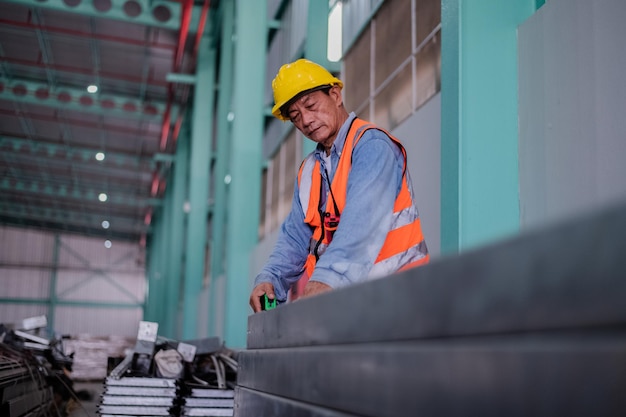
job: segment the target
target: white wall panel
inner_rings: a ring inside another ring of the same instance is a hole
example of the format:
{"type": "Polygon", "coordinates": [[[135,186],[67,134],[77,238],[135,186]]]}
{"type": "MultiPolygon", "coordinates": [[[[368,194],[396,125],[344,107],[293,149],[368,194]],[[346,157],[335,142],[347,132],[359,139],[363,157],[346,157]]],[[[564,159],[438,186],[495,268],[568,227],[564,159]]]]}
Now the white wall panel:
{"type": "Polygon", "coordinates": [[[391,132],[403,143],[407,152],[408,166],[411,176],[423,232],[430,253],[433,258],[440,254],[440,181],[441,161],[440,157],[441,141],[441,96],[437,94],[427,102],[416,112],[391,132]]]}
{"type": "Polygon", "coordinates": [[[55,323],[54,322],[55,329],[58,333],[74,335],[81,334],[88,334],[97,336],[112,335],[125,336],[132,337],[137,335],[138,327],[142,317],[143,312],[141,308],[129,309],[124,309],[84,307],[80,307],[58,306],[56,310],[55,323]]]}
{"type": "Polygon", "coordinates": [[[51,271],[46,269],[18,268],[3,268],[0,272],[0,298],[47,298],[49,294],[51,271]]]}
{"type": "Polygon", "coordinates": [[[137,243],[114,242],[110,249],[105,248],[102,239],[63,234],[56,237],[54,233],[23,228],[0,227],[0,322],[12,322],[39,315],[47,315],[54,331],[71,335],[79,334],[135,336],[143,313],[142,306],[145,299],[146,284],[143,252],[137,243]],[[51,287],[55,284],[54,299],[50,293],[51,287]],[[100,304],[110,304],[106,308],[100,304]]]}
{"type": "Polygon", "coordinates": [[[622,0],[550,0],[534,15],[520,26],[519,33],[519,130],[520,211],[522,227],[536,227],[593,210],[626,198],[626,85],[623,74],[626,70],[626,49],[623,44],[626,37],[626,2],[622,0]]]}
{"type": "Polygon", "coordinates": [[[60,270],[57,277],[57,297],[63,301],[72,300],[107,302],[142,303],[145,292],[145,280],[143,276],[111,272],[91,272],[87,273],[78,271],[64,270],[60,270]]]}
{"type": "Polygon", "coordinates": [[[107,249],[104,245],[104,241],[96,238],[89,238],[77,236],[65,235],[62,238],[59,253],[59,265],[62,267],[74,268],[105,269],[115,268],[124,270],[129,269],[139,271],[142,269],[140,265],[142,260],[139,254],[138,245],[120,242],[113,242],[112,247],[107,249]]]}
{"type": "Polygon", "coordinates": [[[32,230],[32,229],[5,227],[0,226],[0,264],[50,264],[52,261],[52,244],[55,237],[51,234],[32,230]]]}
{"type": "Polygon", "coordinates": [[[16,323],[26,318],[44,315],[48,314],[48,309],[47,305],[35,304],[22,304],[4,303],[0,303],[0,323],[16,323]]]}

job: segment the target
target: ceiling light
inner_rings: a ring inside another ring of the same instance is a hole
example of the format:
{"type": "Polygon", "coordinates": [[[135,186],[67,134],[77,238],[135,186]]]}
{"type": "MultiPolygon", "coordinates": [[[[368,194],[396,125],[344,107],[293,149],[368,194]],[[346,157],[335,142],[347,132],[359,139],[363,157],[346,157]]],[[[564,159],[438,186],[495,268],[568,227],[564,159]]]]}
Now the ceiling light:
{"type": "Polygon", "coordinates": [[[104,229],[108,229],[110,225],[110,223],[106,220],[104,220],[101,225],[102,225],[103,230],[104,229]]]}
{"type": "Polygon", "coordinates": [[[112,244],[113,243],[109,240],[105,240],[104,245],[106,249],[107,247],[107,249],[111,248],[112,244]]]}
{"type": "Polygon", "coordinates": [[[87,91],[92,94],[96,93],[98,91],[98,87],[97,86],[92,84],[87,87],[87,91]]]}
{"type": "Polygon", "coordinates": [[[107,201],[108,197],[106,193],[100,193],[98,197],[98,199],[102,202],[103,202],[107,201]]]}
{"type": "Polygon", "coordinates": [[[101,161],[105,159],[105,154],[102,152],[98,152],[97,154],[96,152],[95,158],[96,160],[101,161]]]}

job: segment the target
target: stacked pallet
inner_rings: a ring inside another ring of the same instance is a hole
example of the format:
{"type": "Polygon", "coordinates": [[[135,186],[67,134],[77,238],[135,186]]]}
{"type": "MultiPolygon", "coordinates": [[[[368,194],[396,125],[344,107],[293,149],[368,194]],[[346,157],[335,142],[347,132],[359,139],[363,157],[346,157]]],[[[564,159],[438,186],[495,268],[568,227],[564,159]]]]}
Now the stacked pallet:
{"type": "Polygon", "coordinates": [[[117,379],[108,377],[105,381],[105,388],[98,409],[99,414],[103,417],[124,416],[178,416],[180,407],[180,385],[176,379],[132,377],[117,379]]]}
{"type": "Polygon", "coordinates": [[[98,406],[98,412],[101,417],[156,416],[212,417],[233,416],[234,398],[234,391],[238,366],[234,352],[225,348],[217,337],[182,342],[158,337],[158,323],[141,321],[136,344],[123,360],[111,371],[105,381],[104,393],[98,406]]]}
{"type": "Polygon", "coordinates": [[[233,416],[234,398],[234,389],[219,389],[204,387],[193,387],[188,391],[188,395],[183,400],[183,406],[181,412],[181,416],[186,417],[214,417],[233,416]]]}

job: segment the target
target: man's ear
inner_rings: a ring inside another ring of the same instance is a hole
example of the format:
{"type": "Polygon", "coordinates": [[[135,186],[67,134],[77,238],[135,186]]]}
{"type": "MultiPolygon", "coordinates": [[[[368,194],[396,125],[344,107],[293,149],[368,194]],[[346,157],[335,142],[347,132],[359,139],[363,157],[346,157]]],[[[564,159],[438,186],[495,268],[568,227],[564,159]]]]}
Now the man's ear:
{"type": "Polygon", "coordinates": [[[329,95],[334,99],[338,107],[341,107],[343,104],[343,100],[341,91],[341,87],[338,86],[340,85],[334,84],[329,91],[329,95]]]}

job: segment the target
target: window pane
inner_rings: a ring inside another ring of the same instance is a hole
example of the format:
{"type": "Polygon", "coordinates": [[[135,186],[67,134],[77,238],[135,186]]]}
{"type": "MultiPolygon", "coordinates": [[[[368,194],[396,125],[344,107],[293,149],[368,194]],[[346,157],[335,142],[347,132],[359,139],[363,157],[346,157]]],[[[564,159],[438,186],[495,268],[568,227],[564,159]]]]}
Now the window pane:
{"type": "Polygon", "coordinates": [[[439,91],[441,87],[440,73],[441,59],[441,31],[438,32],[416,55],[416,110],[420,107],[439,91]]]}
{"type": "Polygon", "coordinates": [[[282,178],[283,189],[281,190],[280,207],[278,222],[281,225],[291,208],[291,203],[293,192],[293,182],[297,174],[296,169],[298,162],[294,162],[296,159],[296,130],[294,129],[282,146],[281,152],[284,151],[284,164],[282,178]]]}
{"type": "Polygon", "coordinates": [[[355,112],[356,116],[364,120],[373,122],[370,116],[369,111],[369,106],[366,106],[364,109],[358,112],[355,112]]]}
{"type": "Polygon", "coordinates": [[[411,35],[411,1],[389,1],[385,2],[376,16],[375,21],[376,34],[375,38],[375,90],[412,54],[411,35]]]}
{"type": "Polygon", "coordinates": [[[261,185],[260,211],[260,216],[259,227],[258,232],[259,240],[263,239],[265,235],[265,222],[267,221],[266,214],[266,206],[267,184],[267,170],[265,167],[262,172],[261,185]]]}
{"type": "Polygon", "coordinates": [[[369,98],[370,72],[370,42],[371,30],[369,26],[353,46],[345,57],[344,64],[344,79],[346,82],[344,85],[344,98],[347,111],[353,111],[369,98]]]}
{"type": "Polygon", "coordinates": [[[271,174],[271,207],[270,211],[268,215],[270,219],[270,230],[274,230],[278,223],[278,215],[279,195],[280,173],[280,151],[272,158],[270,170],[271,174]]]}
{"type": "Polygon", "coordinates": [[[417,41],[416,46],[419,46],[424,39],[430,34],[441,21],[441,0],[418,0],[416,3],[416,31],[417,41]]]}
{"type": "Polygon", "coordinates": [[[407,65],[397,75],[376,97],[374,104],[375,123],[387,129],[393,129],[402,121],[412,113],[412,90],[411,65],[407,65]]]}

